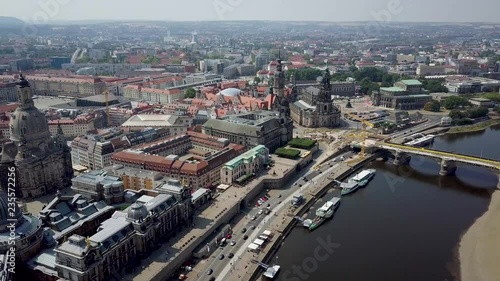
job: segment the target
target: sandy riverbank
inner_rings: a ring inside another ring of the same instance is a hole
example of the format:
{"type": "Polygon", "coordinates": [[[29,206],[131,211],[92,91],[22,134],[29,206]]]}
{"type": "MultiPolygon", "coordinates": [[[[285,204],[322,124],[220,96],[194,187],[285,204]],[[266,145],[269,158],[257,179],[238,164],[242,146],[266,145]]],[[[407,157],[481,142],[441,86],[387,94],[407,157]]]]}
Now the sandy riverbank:
{"type": "Polygon", "coordinates": [[[462,281],[500,281],[500,265],[499,267],[500,256],[500,191],[497,191],[492,194],[492,198],[487,212],[475,222],[462,238],[459,249],[460,267],[461,277],[462,281]]]}

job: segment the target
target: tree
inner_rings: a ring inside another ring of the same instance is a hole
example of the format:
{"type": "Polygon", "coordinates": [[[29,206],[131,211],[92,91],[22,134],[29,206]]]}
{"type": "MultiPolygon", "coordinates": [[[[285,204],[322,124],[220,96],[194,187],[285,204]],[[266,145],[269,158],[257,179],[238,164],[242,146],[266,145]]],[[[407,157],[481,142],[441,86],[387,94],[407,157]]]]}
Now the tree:
{"type": "Polygon", "coordinates": [[[500,103],[500,93],[497,93],[494,92],[490,93],[485,93],[480,96],[483,98],[489,99],[495,102],[500,103]]]}
{"type": "Polygon", "coordinates": [[[493,110],[494,111],[499,114],[500,114],[500,106],[496,106],[493,110]]]}
{"type": "Polygon", "coordinates": [[[454,120],[462,119],[466,117],[466,115],[461,111],[457,109],[454,109],[450,111],[449,116],[450,117],[454,120]]]}
{"type": "Polygon", "coordinates": [[[439,92],[443,92],[447,93],[448,91],[448,89],[442,84],[444,81],[444,79],[423,79],[421,81],[423,85],[424,89],[428,90],[431,93],[439,92]]]}
{"type": "Polygon", "coordinates": [[[488,115],[489,111],[487,108],[483,107],[476,107],[478,108],[470,109],[467,112],[468,118],[478,118],[483,117],[488,115]]]}
{"type": "Polygon", "coordinates": [[[255,84],[259,84],[261,81],[262,80],[258,77],[255,77],[254,80],[255,84]]]}
{"type": "Polygon", "coordinates": [[[441,107],[439,102],[435,100],[433,100],[425,104],[424,109],[424,110],[432,112],[439,112],[441,107]]]}
{"type": "Polygon", "coordinates": [[[195,98],[196,96],[196,92],[194,88],[190,87],[191,88],[186,89],[185,94],[185,98],[195,98]]]}
{"type": "Polygon", "coordinates": [[[444,100],[443,105],[446,109],[453,109],[469,106],[470,104],[467,98],[462,97],[458,96],[451,96],[447,98],[444,100]]]}

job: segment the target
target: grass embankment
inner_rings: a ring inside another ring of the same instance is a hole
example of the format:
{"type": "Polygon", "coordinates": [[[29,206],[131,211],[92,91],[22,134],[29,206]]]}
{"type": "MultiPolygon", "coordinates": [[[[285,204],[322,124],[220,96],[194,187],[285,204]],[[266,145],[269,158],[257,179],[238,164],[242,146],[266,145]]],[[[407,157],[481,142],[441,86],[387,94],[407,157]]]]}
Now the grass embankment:
{"type": "Polygon", "coordinates": [[[486,121],[471,125],[461,126],[454,127],[449,130],[448,130],[447,134],[452,134],[463,133],[481,131],[491,126],[500,125],[500,119],[491,119],[486,121]]]}

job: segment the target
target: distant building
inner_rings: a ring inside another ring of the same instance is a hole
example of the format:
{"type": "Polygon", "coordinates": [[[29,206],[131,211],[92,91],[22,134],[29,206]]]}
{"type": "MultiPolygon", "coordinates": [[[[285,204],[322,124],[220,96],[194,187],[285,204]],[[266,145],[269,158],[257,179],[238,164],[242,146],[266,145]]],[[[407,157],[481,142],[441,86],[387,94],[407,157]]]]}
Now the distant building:
{"type": "Polygon", "coordinates": [[[230,185],[235,182],[239,182],[243,179],[250,176],[254,175],[262,169],[263,169],[265,164],[268,164],[269,160],[269,150],[263,145],[259,145],[226,163],[222,168],[220,172],[221,174],[221,183],[230,185]]]}
{"type": "Polygon", "coordinates": [[[332,87],[330,81],[331,77],[327,68],[322,81],[321,89],[313,88],[308,88],[303,95],[301,100],[297,101],[291,105],[291,118],[299,125],[307,127],[323,127],[332,128],[340,125],[341,112],[339,107],[334,105],[332,99],[332,87]]]}
{"type": "Polygon", "coordinates": [[[9,63],[11,71],[14,72],[20,72],[28,70],[34,69],[34,63],[33,59],[17,59],[19,60],[15,60],[9,63]]]}
{"type": "Polygon", "coordinates": [[[17,90],[15,82],[1,82],[0,80],[0,105],[1,103],[5,103],[16,102],[17,100],[17,90]]]}
{"type": "Polygon", "coordinates": [[[268,65],[268,64],[271,60],[271,56],[268,50],[262,49],[261,49],[255,57],[255,67],[258,71],[259,70],[263,69],[263,67],[268,65]]]}
{"type": "Polygon", "coordinates": [[[127,63],[121,64],[112,64],[108,63],[98,64],[72,64],[68,63],[66,64],[62,64],[62,69],[66,69],[76,73],[79,69],[92,67],[95,71],[95,75],[113,75],[124,72],[128,72],[147,68],[151,68],[151,64],[125,64],[127,63]]]}
{"type": "Polygon", "coordinates": [[[472,105],[476,107],[480,107],[491,108],[495,106],[495,104],[492,100],[484,98],[470,98],[469,101],[472,105]]]}
{"type": "Polygon", "coordinates": [[[490,92],[498,92],[500,88],[500,81],[481,77],[467,77],[453,76],[451,77],[447,77],[444,85],[450,93],[455,93],[460,94],[467,93],[490,92]]]}
{"type": "Polygon", "coordinates": [[[438,65],[434,66],[424,65],[426,64],[422,64],[417,67],[416,74],[421,77],[426,76],[440,75],[444,75],[446,72],[446,66],[438,65]]]}
{"type": "Polygon", "coordinates": [[[154,128],[156,129],[163,128],[169,131],[169,135],[173,136],[177,136],[185,134],[192,125],[192,118],[187,116],[166,115],[154,114],[139,114],[133,116],[121,125],[122,129],[127,132],[134,131],[141,131],[147,128],[154,128]]]}
{"type": "Polygon", "coordinates": [[[71,57],[51,57],[50,62],[50,64],[51,68],[56,69],[62,69],[62,65],[67,63],[71,63],[71,57]]]}
{"type": "Polygon", "coordinates": [[[375,93],[373,96],[373,102],[375,106],[379,106],[401,110],[407,110],[422,109],[426,103],[432,100],[432,96],[428,94],[428,92],[424,90],[421,82],[417,80],[403,80],[395,83],[394,87],[384,87],[380,88],[380,93],[375,93]]]}

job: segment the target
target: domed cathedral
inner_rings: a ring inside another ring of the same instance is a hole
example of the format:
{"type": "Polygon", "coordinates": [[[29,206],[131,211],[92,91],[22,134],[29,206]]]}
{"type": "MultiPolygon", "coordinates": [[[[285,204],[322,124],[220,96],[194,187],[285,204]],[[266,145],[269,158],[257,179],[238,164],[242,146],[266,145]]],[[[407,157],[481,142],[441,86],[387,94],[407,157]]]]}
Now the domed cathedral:
{"type": "MultiPolygon", "coordinates": [[[[61,128],[59,127],[56,136],[51,136],[46,118],[34,105],[31,88],[28,81],[21,75],[17,84],[18,108],[10,115],[10,128],[11,134],[10,141],[2,145],[0,153],[0,174],[7,175],[10,167],[15,167],[16,171],[15,188],[18,198],[35,198],[71,185],[73,174],[70,149],[67,145],[61,128]]],[[[8,177],[0,176],[0,185],[4,190],[8,190],[8,177]]]]}

